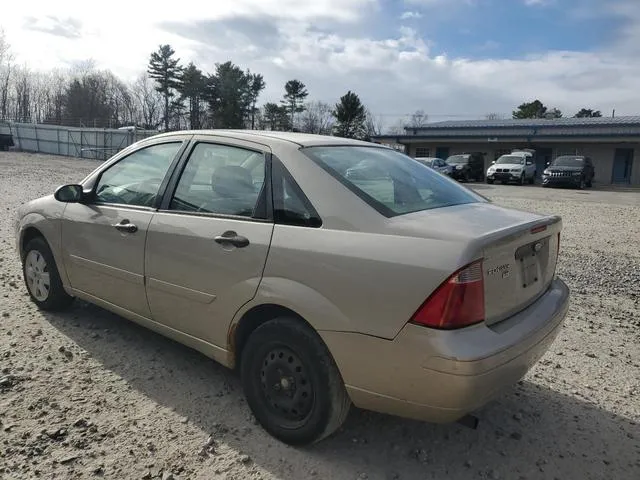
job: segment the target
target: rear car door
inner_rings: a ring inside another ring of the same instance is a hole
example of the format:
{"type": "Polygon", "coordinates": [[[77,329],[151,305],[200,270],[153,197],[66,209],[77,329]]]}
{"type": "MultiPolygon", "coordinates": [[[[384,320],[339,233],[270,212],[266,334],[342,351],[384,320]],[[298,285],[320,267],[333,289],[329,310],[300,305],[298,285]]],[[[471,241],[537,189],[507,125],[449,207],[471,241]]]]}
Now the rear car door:
{"type": "Polygon", "coordinates": [[[144,146],[123,157],[101,172],[87,201],[82,203],[69,203],[65,208],[61,231],[64,263],[71,286],[80,296],[84,295],[98,299],[144,317],[150,316],[144,285],[144,253],[147,229],[152,217],[163,186],[168,180],[171,167],[175,163],[184,144],[183,139],[177,138],[144,146]]]}
{"type": "Polygon", "coordinates": [[[262,277],[273,231],[270,172],[270,151],[268,147],[257,143],[207,136],[195,139],[188,157],[182,161],[171,180],[160,209],[152,218],[147,237],[145,267],[147,278],[147,296],[153,319],[170,328],[217,346],[226,347],[228,325],[239,308],[254,297],[262,277]]]}

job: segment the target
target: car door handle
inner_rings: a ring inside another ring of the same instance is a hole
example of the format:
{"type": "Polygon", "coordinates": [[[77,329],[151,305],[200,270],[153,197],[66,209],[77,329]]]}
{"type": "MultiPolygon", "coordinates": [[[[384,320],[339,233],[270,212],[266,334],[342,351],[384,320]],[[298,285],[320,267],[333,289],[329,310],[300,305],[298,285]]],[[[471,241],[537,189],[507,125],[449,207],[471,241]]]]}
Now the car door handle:
{"type": "Polygon", "coordinates": [[[246,237],[238,235],[235,231],[225,231],[222,235],[214,237],[214,241],[222,245],[232,245],[238,248],[242,248],[247,247],[250,243],[246,237]]]}
{"type": "Polygon", "coordinates": [[[120,222],[120,223],[112,225],[115,228],[120,231],[130,233],[135,233],[138,229],[136,225],[131,223],[127,220],[125,219],[120,222]]]}

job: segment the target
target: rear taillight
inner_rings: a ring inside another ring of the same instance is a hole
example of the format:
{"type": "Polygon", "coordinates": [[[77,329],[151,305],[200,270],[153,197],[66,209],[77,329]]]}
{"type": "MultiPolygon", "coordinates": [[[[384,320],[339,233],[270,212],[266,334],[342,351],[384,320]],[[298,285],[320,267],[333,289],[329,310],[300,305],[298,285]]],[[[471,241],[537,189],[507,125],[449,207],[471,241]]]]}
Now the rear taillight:
{"type": "Polygon", "coordinates": [[[411,323],[439,329],[457,329],[482,322],[485,317],[484,288],[482,266],[482,259],[459,270],[438,287],[434,293],[429,297],[412,317],[411,323]]]}

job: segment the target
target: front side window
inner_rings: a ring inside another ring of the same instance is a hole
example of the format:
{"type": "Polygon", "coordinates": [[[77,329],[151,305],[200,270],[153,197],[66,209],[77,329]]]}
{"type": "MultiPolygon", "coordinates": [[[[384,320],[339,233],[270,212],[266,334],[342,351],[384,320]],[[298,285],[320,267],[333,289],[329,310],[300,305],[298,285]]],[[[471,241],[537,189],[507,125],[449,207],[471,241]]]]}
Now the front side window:
{"type": "Polygon", "coordinates": [[[266,159],[263,153],[237,147],[204,143],[199,143],[192,152],[182,173],[169,207],[170,210],[250,217],[263,217],[256,213],[259,208],[259,198],[265,198],[262,194],[265,177],[266,159]]]}
{"type": "Polygon", "coordinates": [[[96,187],[95,200],[101,203],[119,204],[150,207],[154,205],[162,182],[182,144],[181,142],[175,142],[149,146],[135,152],[122,159],[102,173],[96,187]]]}
{"type": "Polygon", "coordinates": [[[329,147],[308,147],[301,150],[305,154],[380,213],[388,217],[414,212],[468,203],[485,202],[485,199],[433,170],[425,168],[406,155],[390,149],[376,147],[344,146],[333,146],[329,147]]]}

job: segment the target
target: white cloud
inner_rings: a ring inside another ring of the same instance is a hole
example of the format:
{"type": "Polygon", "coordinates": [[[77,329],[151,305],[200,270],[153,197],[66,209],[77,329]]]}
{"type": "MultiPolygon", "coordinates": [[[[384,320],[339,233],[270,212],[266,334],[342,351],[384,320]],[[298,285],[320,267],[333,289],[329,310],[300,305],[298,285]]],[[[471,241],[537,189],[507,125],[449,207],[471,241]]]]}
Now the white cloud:
{"type": "Polygon", "coordinates": [[[406,11],[401,14],[400,19],[404,20],[411,19],[418,19],[422,18],[422,14],[416,11],[406,11]]]}
{"type": "MultiPolygon", "coordinates": [[[[635,60],[640,52],[640,3],[636,0],[619,0],[607,6],[628,19],[619,30],[620,37],[613,46],[589,52],[552,52],[519,59],[495,59],[475,60],[453,57],[433,48],[416,30],[404,27],[394,34],[382,36],[373,27],[370,34],[363,33],[366,23],[381,7],[372,0],[319,0],[311,3],[294,0],[242,0],[216,1],[216,8],[202,10],[195,7],[199,0],[183,0],[178,8],[166,8],[167,2],[157,1],[152,9],[138,2],[111,2],[108,8],[92,10],[70,0],[50,1],[34,0],[28,8],[8,7],[1,20],[18,59],[35,68],[46,69],[76,60],[94,58],[99,66],[110,68],[129,79],[145,69],[150,53],[161,43],[171,43],[183,61],[195,60],[205,71],[212,71],[214,63],[231,60],[241,66],[264,74],[267,85],[262,101],[273,101],[281,98],[285,81],[296,77],[305,82],[313,99],[334,102],[348,90],[356,91],[375,113],[404,114],[422,108],[435,120],[441,115],[481,116],[487,112],[509,112],[522,101],[539,98],[549,106],[557,106],[568,115],[585,106],[608,112],[615,108],[619,114],[640,113],[640,99],[637,94],[637,80],[640,76],[640,66],[635,60]]],[[[435,4],[445,0],[407,0],[422,5],[435,4]]],[[[478,48],[490,48],[493,44],[488,43],[478,48]]],[[[385,117],[391,124],[395,117],[385,117]]]]}

